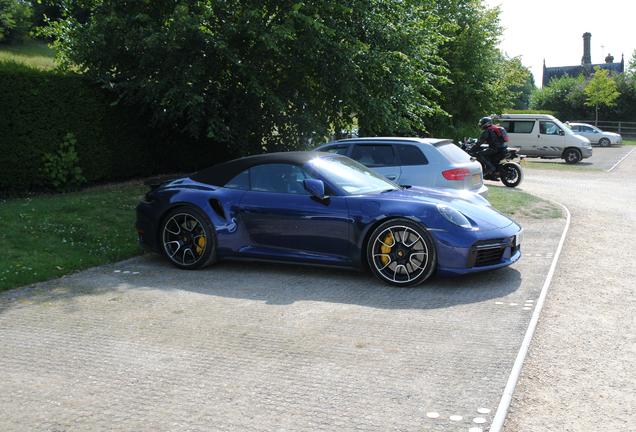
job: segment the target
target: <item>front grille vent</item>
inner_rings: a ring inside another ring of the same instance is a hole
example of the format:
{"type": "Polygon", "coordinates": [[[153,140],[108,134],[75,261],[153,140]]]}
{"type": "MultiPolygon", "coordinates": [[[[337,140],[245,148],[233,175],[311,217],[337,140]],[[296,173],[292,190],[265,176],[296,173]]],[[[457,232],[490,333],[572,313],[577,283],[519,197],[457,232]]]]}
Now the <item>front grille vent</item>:
{"type": "Polygon", "coordinates": [[[497,238],[499,239],[482,240],[473,244],[470,250],[467,264],[467,268],[482,267],[498,264],[502,259],[506,248],[512,246],[511,239],[509,238],[497,238]]]}

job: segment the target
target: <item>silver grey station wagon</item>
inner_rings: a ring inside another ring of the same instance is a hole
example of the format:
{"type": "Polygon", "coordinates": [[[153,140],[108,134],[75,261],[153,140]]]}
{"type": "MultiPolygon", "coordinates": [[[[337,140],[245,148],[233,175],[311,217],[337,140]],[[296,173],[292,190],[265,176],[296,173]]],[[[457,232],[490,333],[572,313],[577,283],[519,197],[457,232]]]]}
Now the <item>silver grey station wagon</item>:
{"type": "Polygon", "coordinates": [[[354,138],[330,142],[313,150],[341,154],[349,157],[383,175],[388,179],[400,185],[435,187],[472,191],[487,199],[488,189],[484,184],[482,168],[479,162],[473,158],[448,139],[421,138],[374,137],[372,138],[354,138]]]}

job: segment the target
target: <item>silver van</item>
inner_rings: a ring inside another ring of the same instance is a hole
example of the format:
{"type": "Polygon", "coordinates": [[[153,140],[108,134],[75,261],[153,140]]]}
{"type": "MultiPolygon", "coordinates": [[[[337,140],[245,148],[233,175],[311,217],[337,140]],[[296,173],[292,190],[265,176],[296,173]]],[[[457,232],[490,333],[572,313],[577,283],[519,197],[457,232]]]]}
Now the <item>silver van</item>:
{"type": "Polygon", "coordinates": [[[538,114],[505,114],[500,118],[493,121],[506,129],[509,137],[508,147],[520,147],[518,154],[528,157],[535,157],[547,159],[564,159],[567,164],[576,164],[584,158],[592,157],[593,150],[589,139],[575,134],[565,125],[552,115],[538,114]]]}

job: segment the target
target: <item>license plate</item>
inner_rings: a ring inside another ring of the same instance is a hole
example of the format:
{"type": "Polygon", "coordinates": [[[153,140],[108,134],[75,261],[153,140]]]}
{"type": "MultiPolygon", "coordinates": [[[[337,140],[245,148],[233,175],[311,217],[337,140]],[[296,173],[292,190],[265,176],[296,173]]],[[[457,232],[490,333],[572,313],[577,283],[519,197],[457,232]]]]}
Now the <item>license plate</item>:
{"type": "Polygon", "coordinates": [[[479,174],[475,174],[472,177],[473,181],[473,185],[474,184],[481,182],[481,175],[479,174]]]}
{"type": "Polygon", "coordinates": [[[525,158],[521,158],[520,160],[520,164],[522,167],[526,167],[527,166],[527,162],[525,158]]]}

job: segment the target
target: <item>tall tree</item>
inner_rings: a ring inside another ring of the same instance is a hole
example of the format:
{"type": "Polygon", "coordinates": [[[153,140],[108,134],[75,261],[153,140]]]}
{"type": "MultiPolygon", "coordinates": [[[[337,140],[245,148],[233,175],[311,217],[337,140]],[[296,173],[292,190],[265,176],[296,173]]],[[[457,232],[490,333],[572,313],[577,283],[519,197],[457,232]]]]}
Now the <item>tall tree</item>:
{"type": "Polygon", "coordinates": [[[595,124],[598,124],[598,113],[599,105],[612,106],[617,105],[613,101],[621,95],[617,90],[617,83],[609,75],[609,71],[596,66],[594,74],[585,88],[584,92],[587,97],[585,105],[595,107],[595,124]]]}
{"type": "Polygon", "coordinates": [[[424,118],[442,111],[434,99],[444,70],[437,65],[437,48],[443,39],[436,33],[437,17],[432,11],[432,0],[346,0],[342,1],[252,0],[229,1],[223,0],[62,0],[67,10],[88,7],[91,11],[90,19],[84,24],[71,16],[51,26],[63,64],[78,68],[86,76],[117,92],[122,102],[143,104],[153,111],[155,121],[197,134],[205,134],[229,145],[243,147],[247,153],[295,148],[303,138],[316,138],[352,126],[354,115],[365,134],[396,134],[411,135],[424,128],[424,118]]]}
{"type": "Polygon", "coordinates": [[[32,13],[31,4],[20,0],[0,0],[0,41],[19,41],[30,37],[30,21],[32,13]]]}
{"type": "Polygon", "coordinates": [[[523,67],[519,58],[508,58],[497,47],[503,29],[499,22],[500,8],[488,8],[482,0],[437,0],[435,4],[435,11],[440,17],[440,30],[446,39],[440,50],[440,56],[443,60],[443,65],[449,69],[448,76],[449,80],[440,87],[440,105],[450,118],[439,116],[429,121],[429,129],[433,129],[436,134],[458,134],[454,130],[462,129],[463,125],[468,124],[475,127],[479,118],[489,114],[498,113],[512,105],[512,100],[516,95],[512,87],[522,85],[529,72],[523,67]]]}

